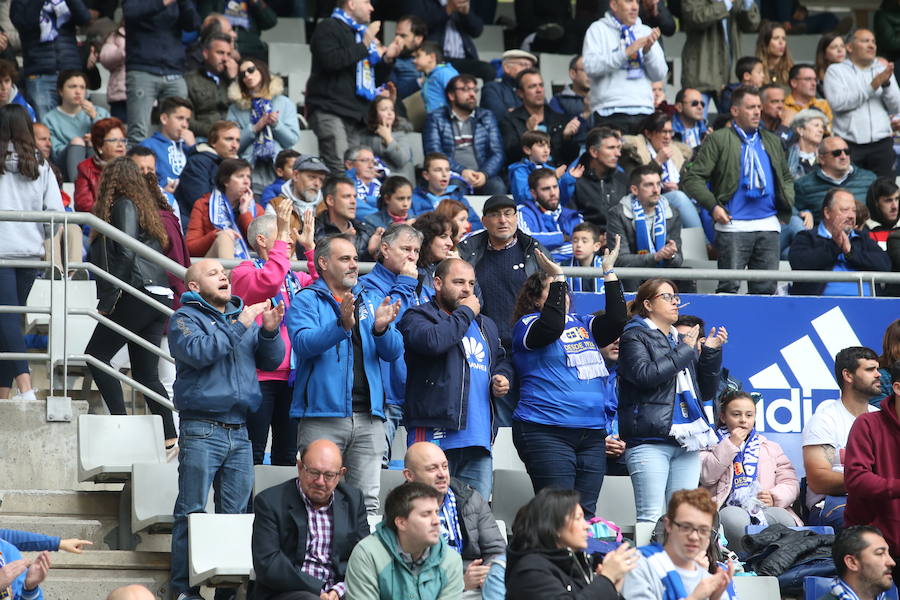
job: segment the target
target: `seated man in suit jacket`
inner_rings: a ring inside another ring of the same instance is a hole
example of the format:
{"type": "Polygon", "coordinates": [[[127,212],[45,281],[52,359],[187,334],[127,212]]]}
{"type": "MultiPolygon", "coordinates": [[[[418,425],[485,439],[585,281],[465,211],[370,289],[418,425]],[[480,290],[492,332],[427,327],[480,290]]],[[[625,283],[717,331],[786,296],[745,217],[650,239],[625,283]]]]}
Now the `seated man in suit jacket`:
{"type": "Polygon", "coordinates": [[[339,448],[329,440],[316,440],[300,451],[297,463],[299,477],[261,492],[254,500],[255,516],[252,539],[252,552],[256,581],[255,597],[259,600],[339,600],[344,594],[344,579],[348,560],[355,545],[370,533],[362,492],[341,481],[345,472],[339,448]]]}

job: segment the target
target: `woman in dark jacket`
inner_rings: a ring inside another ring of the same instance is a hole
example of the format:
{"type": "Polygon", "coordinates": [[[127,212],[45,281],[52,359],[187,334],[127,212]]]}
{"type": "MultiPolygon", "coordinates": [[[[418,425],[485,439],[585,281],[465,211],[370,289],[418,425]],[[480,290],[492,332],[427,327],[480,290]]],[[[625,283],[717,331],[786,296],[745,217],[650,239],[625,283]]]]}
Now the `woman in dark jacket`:
{"type": "Polygon", "coordinates": [[[664,279],[650,279],[640,286],[630,308],[632,317],[620,339],[618,417],[621,438],[627,443],[625,458],[634,488],[638,521],[656,522],[664,512],[670,496],[675,490],[697,488],[700,476],[701,464],[699,451],[719,442],[702,409],[702,402],[715,396],[721,369],[721,347],[728,338],[724,327],[713,328],[702,343],[698,343],[704,335],[697,325],[681,337],[673,326],[679,315],[680,298],[674,282],[664,279]]]}
{"type": "MultiPolygon", "coordinates": [[[[169,246],[170,241],[159,214],[158,186],[149,187],[137,164],[127,157],[113,159],[104,169],[93,214],[159,253],[169,246]]],[[[132,250],[95,232],[91,247],[91,262],[165,306],[171,307],[173,295],[166,272],[162,267],[139,256],[132,250]]],[[[98,310],[119,325],[136,334],[154,346],[159,346],[167,316],[129,293],[113,286],[103,279],[98,279],[98,310]]],[[[167,393],[159,378],[158,369],[159,356],[137,344],[130,342],[108,327],[98,323],[85,352],[106,364],[127,343],[133,376],[135,380],[167,399],[167,393]]],[[[118,380],[91,364],[90,371],[111,414],[126,415],[121,385],[118,380]]],[[[166,447],[174,447],[177,437],[171,410],[147,397],[148,409],[162,417],[166,447]]]]}
{"type": "Polygon", "coordinates": [[[622,598],[619,594],[625,574],[637,565],[637,550],[625,544],[605,556],[603,563],[592,570],[588,559],[584,552],[588,544],[588,527],[579,503],[580,495],[577,491],[544,488],[527,504],[518,511],[512,527],[513,537],[507,551],[507,567],[506,572],[507,600],[566,599],[577,600],[616,600],[622,598]]]}
{"type": "Polygon", "coordinates": [[[453,251],[453,239],[457,233],[456,223],[432,211],[419,216],[413,224],[414,228],[424,234],[418,261],[420,284],[425,292],[427,298],[431,298],[434,294],[433,279],[436,266],[444,259],[457,256],[453,251]]]}

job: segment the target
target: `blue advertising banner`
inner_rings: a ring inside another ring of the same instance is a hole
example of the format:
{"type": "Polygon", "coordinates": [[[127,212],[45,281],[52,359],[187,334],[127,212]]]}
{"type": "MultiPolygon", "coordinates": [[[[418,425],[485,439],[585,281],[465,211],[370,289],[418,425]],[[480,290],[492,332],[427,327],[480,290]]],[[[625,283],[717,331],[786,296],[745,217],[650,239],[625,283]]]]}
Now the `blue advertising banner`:
{"type": "MultiPolygon", "coordinates": [[[[900,299],[890,298],[693,295],[682,295],[683,313],[701,317],[709,327],[724,325],[730,336],[724,352],[724,363],[733,377],[741,381],[745,390],[759,392],[763,397],[757,407],[757,430],[781,445],[801,476],[803,472],[801,441],[802,429],[820,402],[840,397],[834,373],[834,355],[847,346],[866,346],[881,354],[883,333],[889,324],[900,317],[900,299]]],[[[575,313],[589,313],[604,307],[604,295],[575,293],[575,313]]]]}

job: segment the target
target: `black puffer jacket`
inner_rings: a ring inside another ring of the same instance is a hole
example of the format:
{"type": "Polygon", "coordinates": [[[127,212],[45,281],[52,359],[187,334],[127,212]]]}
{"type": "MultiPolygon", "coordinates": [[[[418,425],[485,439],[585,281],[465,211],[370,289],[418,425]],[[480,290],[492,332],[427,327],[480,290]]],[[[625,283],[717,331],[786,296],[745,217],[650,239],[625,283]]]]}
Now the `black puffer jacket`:
{"type": "Polygon", "coordinates": [[[598,226],[606,227],[608,211],[628,194],[628,178],[625,173],[617,170],[608,170],[602,177],[598,177],[590,166],[586,153],[582,160],[586,167],[583,175],[576,182],[572,208],[577,210],[583,215],[584,220],[598,226]]]}
{"type": "Polygon", "coordinates": [[[779,576],[793,565],[816,559],[826,559],[831,557],[831,549],[835,536],[828,534],[817,534],[808,530],[795,531],[781,524],[776,524],[768,527],[760,533],[743,536],[743,545],[751,556],[747,561],[754,571],[761,575],[770,576],[779,576]]]}
{"type": "Polygon", "coordinates": [[[182,75],[185,70],[185,50],[181,40],[182,31],[190,32],[198,30],[200,26],[200,19],[194,3],[190,0],[179,0],[167,6],[160,0],[123,0],[122,5],[126,31],[126,70],[140,71],[157,75],[182,75]]]}
{"type": "Polygon", "coordinates": [[[20,34],[23,56],[23,67],[22,74],[26,76],[38,74],[54,74],[64,70],[85,70],[76,41],[76,25],[86,25],[90,20],[90,14],[83,0],[65,0],[71,14],[68,21],[60,27],[56,39],[49,42],[41,42],[40,19],[43,3],[39,0],[12,0],[10,6],[10,19],[20,34]]]}
{"type": "Polygon", "coordinates": [[[616,600],[620,598],[612,582],[604,576],[594,576],[584,553],[574,553],[566,549],[549,549],[524,551],[508,550],[506,572],[507,600],[616,600]]]}

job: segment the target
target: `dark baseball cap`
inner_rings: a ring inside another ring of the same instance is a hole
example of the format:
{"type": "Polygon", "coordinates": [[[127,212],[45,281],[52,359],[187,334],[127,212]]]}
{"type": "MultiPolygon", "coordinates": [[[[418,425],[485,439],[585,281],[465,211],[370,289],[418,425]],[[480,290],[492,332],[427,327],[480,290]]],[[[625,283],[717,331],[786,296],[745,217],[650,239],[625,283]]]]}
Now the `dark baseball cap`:
{"type": "Polygon", "coordinates": [[[483,207],[482,214],[487,214],[493,211],[503,208],[510,207],[516,209],[516,202],[508,195],[498,194],[490,197],[485,203],[483,207]]]}
{"type": "Polygon", "coordinates": [[[330,170],[328,168],[320,158],[316,156],[303,156],[296,160],[293,166],[293,170],[298,171],[302,171],[321,172],[326,174],[330,174],[330,170]]]}

